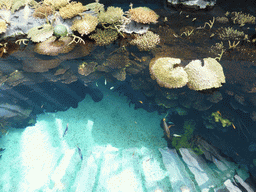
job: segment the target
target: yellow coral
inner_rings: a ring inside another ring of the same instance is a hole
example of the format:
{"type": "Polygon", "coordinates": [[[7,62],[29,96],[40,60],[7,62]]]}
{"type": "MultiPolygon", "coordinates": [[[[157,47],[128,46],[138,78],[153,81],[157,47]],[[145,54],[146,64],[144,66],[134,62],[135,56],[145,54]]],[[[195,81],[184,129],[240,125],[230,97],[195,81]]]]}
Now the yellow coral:
{"type": "Polygon", "coordinates": [[[6,22],[4,20],[0,19],[0,34],[5,32],[7,28],[6,22]]]}
{"type": "Polygon", "coordinates": [[[98,29],[97,28],[96,33],[95,33],[89,36],[89,38],[90,38],[96,41],[96,44],[100,46],[108,45],[109,44],[116,40],[118,37],[118,32],[116,30],[110,29],[100,30],[102,29],[98,29]]]}
{"type": "Polygon", "coordinates": [[[160,43],[160,39],[159,35],[155,34],[151,31],[147,31],[145,34],[141,35],[137,34],[135,35],[135,39],[134,39],[129,43],[132,45],[138,45],[136,46],[140,49],[138,50],[144,51],[142,50],[147,51],[156,47],[156,45],[160,43]]]}
{"type": "Polygon", "coordinates": [[[115,23],[122,23],[123,19],[123,15],[124,13],[122,9],[118,7],[116,7],[110,6],[112,7],[108,7],[106,12],[100,12],[98,17],[99,21],[99,22],[104,23],[114,24],[115,23]]]}
{"type": "Polygon", "coordinates": [[[156,23],[158,18],[160,17],[152,10],[146,7],[139,7],[137,8],[131,9],[130,8],[128,12],[130,16],[131,20],[133,20],[139,23],[147,24],[152,23],[156,23]]]}
{"type": "Polygon", "coordinates": [[[68,4],[64,7],[60,8],[59,11],[60,14],[63,19],[68,19],[72,18],[80,13],[81,13],[86,10],[86,7],[81,4],[83,3],[77,2],[79,3],[73,2],[69,4],[68,4]]]}
{"type": "Polygon", "coordinates": [[[91,33],[91,32],[95,30],[96,26],[98,25],[98,21],[97,17],[91,16],[93,15],[85,14],[82,19],[78,19],[74,21],[72,27],[71,25],[71,30],[76,31],[78,31],[83,37],[83,35],[87,35],[91,33]]]}
{"type": "Polygon", "coordinates": [[[44,0],[44,4],[49,5],[50,5],[55,9],[61,9],[59,8],[63,7],[68,4],[70,0],[44,0]]]}
{"type": "Polygon", "coordinates": [[[33,12],[33,17],[38,18],[44,19],[45,18],[49,15],[51,15],[53,12],[52,7],[48,5],[43,5],[35,9],[34,14],[33,12]]]}
{"type": "Polygon", "coordinates": [[[181,64],[181,60],[176,58],[166,57],[162,57],[160,58],[156,58],[151,60],[149,68],[150,70],[151,78],[157,81],[158,84],[163,87],[170,88],[178,88],[182,87],[186,85],[188,81],[188,76],[186,72],[184,71],[183,67],[177,66],[181,64]]]}

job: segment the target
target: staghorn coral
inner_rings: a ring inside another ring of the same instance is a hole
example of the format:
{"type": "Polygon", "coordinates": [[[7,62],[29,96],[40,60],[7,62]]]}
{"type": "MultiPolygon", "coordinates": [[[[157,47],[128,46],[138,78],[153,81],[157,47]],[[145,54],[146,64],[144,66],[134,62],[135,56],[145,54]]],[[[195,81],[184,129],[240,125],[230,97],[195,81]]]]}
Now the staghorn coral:
{"type": "Polygon", "coordinates": [[[234,24],[240,24],[238,25],[243,26],[247,23],[251,24],[255,24],[256,18],[253,16],[249,14],[247,14],[240,12],[232,12],[231,15],[234,15],[231,18],[234,24]]]}
{"type": "Polygon", "coordinates": [[[154,12],[154,11],[149,8],[145,7],[137,7],[139,8],[135,8],[129,9],[128,14],[131,20],[133,20],[139,23],[147,24],[152,23],[156,23],[158,18],[160,17],[154,12]]]}
{"type": "Polygon", "coordinates": [[[122,9],[118,7],[115,7],[111,6],[107,8],[107,11],[101,11],[98,16],[98,19],[100,23],[117,24],[115,23],[121,24],[123,21],[123,15],[124,13],[122,9]]]}
{"type": "Polygon", "coordinates": [[[63,7],[68,4],[70,0],[44,0],[44,4],[52,6],[53,8],[57,10],[61,8],[62,7],[63,7]]]}
{"type": "Polygon", "coordinates": [[[95,40],[96,44],[100,46],[110,45],[108,44],[110,44],[118,38],[118,32],[116,30],[110,29],[106,29],[104,30],[100,29],[96,29],[96,32],[88,37],[94,40],[95,40]]]}
{"type": "Polygon", "coordinates": [[[148,51],[154,48],[160,43],[160,39],[159,35],[155,34],[151,31],[147,31],[146,33],[142,35],[136,34],[135,35],[135,39],[134,39],[129,43],[132,45],[136,45],[140,51],[148,51]]]}
{"type": "Polygon", "coordinates": [[[48,17],[49,14],[50,16],[53,12],[53,10],[51,6],[47,5],[42,4],[44,5],[37,7],[39,8],[36,8],[33,14],[33,17],[43,19],[48,17]]]}
{"type": "Polygon", "coordinates": [[[232,27],[227,27],[229,28],[219,28],[218,31],[219,38],[223,40],[227,40],[229,39],[236,40],[240,40],[245,38],[245,35],[243,31],[234,30],[232,27]]]}
{"type": "Polygon", "coordinates": [[[83,35],[87,35],[91,33],[91,32],[95,30],[96,26],[98,25],[98,21],[97,17],[91,16],[93,15],[85,14],[84,15],[82,19],[78,19],[74,21],[72,27],[71,25],[71,30],[76,31],[78,31],[83,37],[83,35]]]}
{"type": "Polygon", "coordinates": [[[176,58],[166,57],[159,57],[161,58],[156,58],[151,60],[149,67],[151,78],[157,81],[157,82],[161,87],[172,88],[178,88],[182,87],[186,85],[188,81],[188,76],[186,72],[184,71],[183,67],[180,67],[181,60],[176,58]]]}
{"type": "Polygon", "coordinates": [[[80,13],[84,12],[86,9],[86,7],[81,4],[83,3],[77,2],[79,3],[73,2],[72,2],[68,4],[64,7],[61,7],[59,10],[60,16],[64,19],[68,19],[72,18],[76,16],[80,13]]]}
{"type": "Polygon", "coordinates": [[[185,68],[184,70],[185,70],[188,76],[188,84],[187,84],[190,89],[197,90],[204,90],[214,88],[218,88],[222,86],[222,83],[225,83],[225,78],[222,67],[215,59],[211,58],[205,58],[204,60],[203,58],[204,64],[202,67],[202,62],[199,60],[194,60],[189,63],[185,68]]]}
{"type": "Polygon", "coordinates": [[[34,51],[39,54],[46,55],[54,56],[59,54],[62,53],[67,53],[71,51],[75,46],[76,45],[75,43],[71,44],[69,43],[72,41],[72,37],[62,37],[57,40],[57,37],[53,36],[51,37],[45,41],[41,43],[36,44],[34,51]]]}
{"type": "Polygon", "coordinates": [[[40,42],[44,41],[53,35],[53,27],[49,24],[44,24],[46,25],[38,26],[34,27],[29,30],[28,33],[27,37],[28,37],[29,39],[30,37],[33,42],[40,42]]]}

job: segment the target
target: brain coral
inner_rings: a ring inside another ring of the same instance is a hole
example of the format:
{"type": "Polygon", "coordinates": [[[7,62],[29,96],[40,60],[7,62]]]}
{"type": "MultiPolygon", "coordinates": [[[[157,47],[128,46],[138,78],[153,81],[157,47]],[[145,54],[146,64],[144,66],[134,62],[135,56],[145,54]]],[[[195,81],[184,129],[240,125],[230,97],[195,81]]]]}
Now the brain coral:
{"type": "Polygon", "coordinates": [[[128,13],[130,16],[131,20],[133,20],[139,23],[147,24],[152,23],[156,23],[158,18],[160,17],[152,10],[146,7],[139,7],[137,8],[129,9],[128,13]]]}
{"type": "Polygon", "coordinates": [[[185,68],[185,70],[188,75],[188,84],[187,84],[190,89],[197,90],[203,90],[208,89],[221,87],[223,82],[224,84],[225,82],[225,78],[222,66],[214,59],[212,58],[207,58],[203,59],[204,63],[204,66],[200,60],[194,60],[189,63],[185,68]]]}
{"type": "Polygon", "coordinates": [[[178,88],[182,87],[186,85],[188,81],[188,76],[186,72],[184,71],[183,67],[178,66],[181,62],[181,60],[176,58],[166,57],[162,57],[160,58],[156,58],[151,60],[149,68],[150,70],[151,78],[156,80],[159,85],[163,87],[170,88],[178,88]]]}

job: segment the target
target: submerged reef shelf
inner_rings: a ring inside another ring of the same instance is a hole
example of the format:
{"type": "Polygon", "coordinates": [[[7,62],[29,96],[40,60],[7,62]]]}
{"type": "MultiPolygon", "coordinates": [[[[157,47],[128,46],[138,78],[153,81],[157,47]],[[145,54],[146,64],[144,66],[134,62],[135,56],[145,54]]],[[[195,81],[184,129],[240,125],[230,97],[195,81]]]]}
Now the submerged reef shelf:
{"type": "MultiPolygon", "coordinates": [[[[210,9],[200,10],[183,9],[179,1],[168,1],[173,4],[177,4],[176,8],[164,5],[162,7],[144,4],[130,4],[126,6],[105,5],[103,1],[87,4],[83,2],[50,0],[38,2],[30,0],[26,3],[13,1],[10,3],[0,2],[0,130],[3,135],[8,134],[9,127],[25,127],[36,123],[36,115],[48,112],[65,111],[71,107],[76,108],[80,102],[90,95],[94,102],[100,102],[108,95],[101,89],[102,85],[113,93],[119,93],[119,97],[126,96],[128,105],[137,110],[144,110],[150,113],[156,112],[167,119],[167,127],[164,138],[169,148],[172,142],[178,151],[184,143],[188,145],[189,139],[196,143],[196,137],[180,138],[176,135],[183,134],[179,128],[181,124],[189,119],[194,119],[198,126],[195,130],[195,134],[199,133],[220,148],[221,137],[233,138],[242,143],[246,152],[236,143],[230,143],[231,150],[223,147],[223,153],[233,158],[235,162],[243,163],[256,176],[255,154],[256,124],[256,42],[255,15],[240,10],[224,11],[217,6],[214,0],[203,5],[203,9],[209,5],[210,9]],[[174,134],[178,137],[172,140],[174,134]]],[[[182,155],[191,153],[185,150],[181,151],[182,155]]]]}

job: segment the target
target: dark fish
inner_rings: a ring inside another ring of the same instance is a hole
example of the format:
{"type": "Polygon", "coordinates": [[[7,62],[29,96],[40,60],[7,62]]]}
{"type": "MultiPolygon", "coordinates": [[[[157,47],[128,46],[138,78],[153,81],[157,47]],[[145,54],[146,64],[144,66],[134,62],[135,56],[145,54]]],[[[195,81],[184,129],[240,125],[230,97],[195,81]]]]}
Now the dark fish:
{"type": "Polygon", "coordinates": [[[81,160],[83,160],[83,156],[80,148],[77,146],[78,152],[81,160]]]}
{"type": "Polygon", "coordinates": [[[66,128],[64,132],[63,137],[65,136],[68,130],[68,124],[67,122],[66,128]]]}

